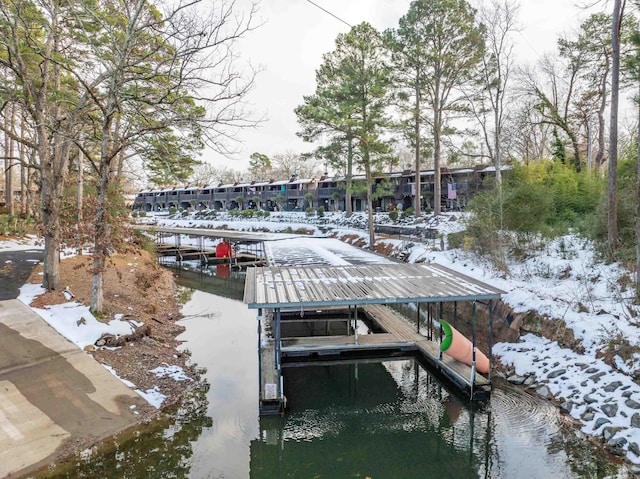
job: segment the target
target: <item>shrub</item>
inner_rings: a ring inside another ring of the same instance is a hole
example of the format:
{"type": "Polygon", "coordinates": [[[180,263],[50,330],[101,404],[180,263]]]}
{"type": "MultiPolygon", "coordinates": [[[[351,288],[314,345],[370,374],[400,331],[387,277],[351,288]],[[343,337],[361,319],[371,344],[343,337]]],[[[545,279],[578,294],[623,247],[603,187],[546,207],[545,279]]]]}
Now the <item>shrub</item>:
{"type": "Polygon", "coordinates": [[[415,211],[413,207],[408,207],[410,208],[406,208],[402,213],[401,218],[404,219],[415,214],[415,211]]]}
{"type": "Polygon", "coordinates": [[[315,209],[313,207],[309,207],[305,210],[307,218],[313,216],[315,213],[315,209]]]}
{"type": "Polygon", "coordinates": [[[325,209],[324,206],[319,206],[317,209],[317,216],[320,217],[324,217],[325,213],[325,209]]]}
{"type": "Polygon", "coordinates": [[[462,248],[464,244],[465,237],[467,233],[463,231],[459,232],[453,232],[448,234],[447,237],[448,244],[450,248],[457,249],[462,248]]]}
{"type": "Polygon", "coordinates": [[[398,212],[395,210],[393,210],[388,213],[388,215],[390,220],[394,222],[396,222],[398,218],[398,212]]]}

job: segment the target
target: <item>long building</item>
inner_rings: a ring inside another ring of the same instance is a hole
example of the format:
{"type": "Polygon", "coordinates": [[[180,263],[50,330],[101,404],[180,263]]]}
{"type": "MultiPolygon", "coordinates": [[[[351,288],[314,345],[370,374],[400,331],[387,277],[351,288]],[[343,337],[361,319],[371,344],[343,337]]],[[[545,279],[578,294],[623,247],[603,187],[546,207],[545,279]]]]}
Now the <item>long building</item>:
{"type": "MultiPolygon", "coordinates": [[[[304,211],[308,207],[324,207],[325,211],[346,210],[345,177],[328,177],[301,179],[294,176],[288,180],[257,181],[246,183],[208,185],[204,187],[176,187],[164,189],[142,191],[137,194],[133,204],[134,211],[167,211],[173,208],[192,211],[207,209],[219,211],[250,208],[255,209],[291,211],[304,211]]],[[[463,208],[472,196],[486,187],[486,180],[495,176],[495,168],[491,166],[480,166],[472,168],[441,169],[441,204],[444,210],[455,210],[463,208]]],[[[383,192],[372,204],[377,211],[387,211],[393,209],[406,209],[414,205],[416,175],[413,170],[376,176],[374,190],[378,189],[383,192]]],[[[433,208],[434,174],[433,169],[420,172],[422,207],[429,209],[433,208]]],[[[362,211],[366,209],[365,195],[352,194],[352,211],[362,211]]],[[[353,182],[365,182],[365,175],[354,175],[353,182]]]]}

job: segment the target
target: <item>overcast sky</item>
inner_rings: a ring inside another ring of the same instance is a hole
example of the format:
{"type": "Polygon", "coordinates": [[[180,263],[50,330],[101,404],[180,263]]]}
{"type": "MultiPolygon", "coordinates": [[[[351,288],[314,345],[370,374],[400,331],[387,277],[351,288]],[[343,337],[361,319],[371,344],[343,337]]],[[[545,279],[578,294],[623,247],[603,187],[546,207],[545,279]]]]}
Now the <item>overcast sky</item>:
{"type": "MultiPolygon", "coordinates": [[[[237,44],[242,60],[261,67],[263,71],[257,76],[255,87],[248,98],[251,107],[258,115],[265,115],[266,121],[259,128],[240,132],[239,139],[243,142],[233,160],[207,151],[201,158],[217,166],[225,165],[241,171],[247,168],[249,155],[258,152],[271,156],[289,151],[299,153],[313,150],[315,145],[302,142],[296,135],[298,128],[294,109],[303,102],[303,96],[315,92],[315,72],[321,63],[323,54],[334,50],[336,35],[348,32],[349,27],[306,0],[260,0],[258,20],[264,24],[237,44]]],[[[553,50],[559,33],[573,30],[586,15],[577,5],[576,0],[520,0],[520,22],[523,31],[516,38],[519,58],[524,62],[532,63],[546,51],[553,50]]],[[[398,19],[407,12],[411,0],[311,0],[352,25],[367,21],[379,30],[397,27],[398,19]]],[[[250,0],[237,0],[240,8],[250,0]]]]}

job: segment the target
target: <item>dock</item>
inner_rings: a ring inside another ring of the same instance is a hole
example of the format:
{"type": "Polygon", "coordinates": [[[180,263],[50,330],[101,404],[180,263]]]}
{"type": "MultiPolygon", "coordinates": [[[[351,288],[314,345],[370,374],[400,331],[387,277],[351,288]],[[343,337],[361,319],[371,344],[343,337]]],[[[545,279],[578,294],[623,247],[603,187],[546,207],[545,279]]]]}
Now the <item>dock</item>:
{"type": "MultiPolygon", "coordinates": [[[[440,352],[440,335],[431,333],[429,337],[420,334],[404,316],[389,305],[405,303],[436,303],[466,301],[487,301],[490,305],[504,293],[500,290],[439,265],[393,264],[370,265],[248,268],[247,272],[244,301],[253,309],[258,309],[259,330],[263,330],[261,322],[268,322],[269,336],[259,342],[260,376],[260,414],[271,414],[282,411],[286,404],[286,395],[283,387],[282,368],[324,361],[341,361],[355,358],[413,356],[473,400],[481,400],[490,397],[492,376],[491,371],[485,376],[476,372],[475,359],[469,365],[440,352]],[[283,336],[283,328],[296,321],[317,322],[344,321],[343,333],[311,336],[283,336]],[[374,334],[358,334],[357,321],[361,318],[370,325],[374,334]]],[[[473,347],[475,351],[475,315],[473,321],[473,347]]],[[[493,318],[490,314],[490,333],[493,318]]]]}
{"type": "Polygon", "coordinates": [[[297,237],[301,235],[289,234],[279,234],[203,228],[186,228],[140,225],[135,225],[134,229],[148,233],[155,236],[156,250],[159,258],[174,257],[179,265],[187,261],[196,261],[205,266],[227,265],[233,268],[240,269],[257,266],[265,266],[267,262],[263,244],[267,242],[297,237]],[[225,242],[232,246],[233,254],[222,256],[217,254],[217,245],[221,242],[225,242]]]}

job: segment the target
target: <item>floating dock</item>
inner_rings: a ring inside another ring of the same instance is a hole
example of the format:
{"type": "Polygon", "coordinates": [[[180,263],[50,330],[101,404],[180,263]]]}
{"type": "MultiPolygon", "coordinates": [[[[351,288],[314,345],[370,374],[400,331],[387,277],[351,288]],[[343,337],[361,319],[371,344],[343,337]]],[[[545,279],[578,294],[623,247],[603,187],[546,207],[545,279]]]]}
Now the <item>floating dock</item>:
{"type": "MultiPolygon", "coordinates": [[[[260,414],[271,414],[282,411],[286,404],[282,375],[282,368],[302,362],[314,362],[372,356],[415,356],[466,394],[472,400],[480,400],[490,396],[492,375],[490,369],[486,377],[476,372],[475,363],[465,364],[441,353],[439,339],[422,335],[403,316],[387,305],[406,303],[422,304],[467,301],[487,301],[492,312],[492,301],[499,299],[503,291],[439,265],[431,264],[378,264],[372,265],[262,267],[247,269],[244,300],[250,308],[258,309],[259,331],[266,325],[269,334],[261,334],[258,346],[260,367],[260,414]],[[329,320],[346,322],[345,334],[298,337],[283,336],[282,329],[295,320],[310,323],[329,320]],[[359,335],[356,321],[362,316],[378,333],[359,335]]],[[[474,316],[472,341],[475,352],[475,320],[474,316]]],[[[491,348],[492,314],[490,314],[490,332],[489,347],[491,348]]],[[[490,365],[493,358],[489,349],[490,365]]]]}

